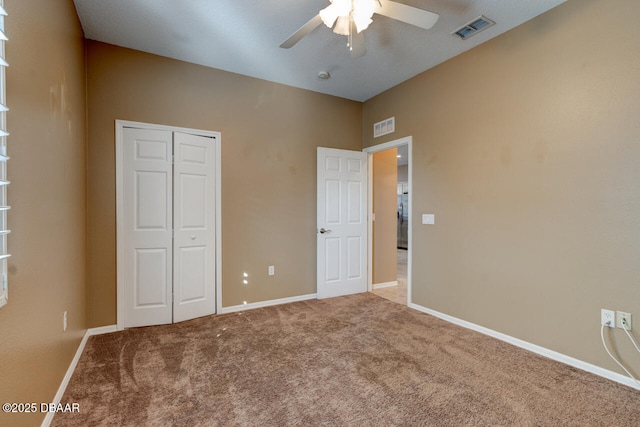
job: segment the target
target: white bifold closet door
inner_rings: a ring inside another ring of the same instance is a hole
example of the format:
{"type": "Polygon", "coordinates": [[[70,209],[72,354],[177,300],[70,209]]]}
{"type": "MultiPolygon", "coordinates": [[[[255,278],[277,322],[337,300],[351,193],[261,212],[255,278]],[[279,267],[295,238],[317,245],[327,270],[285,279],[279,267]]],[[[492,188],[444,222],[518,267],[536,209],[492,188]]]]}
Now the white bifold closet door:
{"type": "Polygon", "coordinates": [[[124,266],[125,294],[124,327],[146,326],[176,322],[215,313],[215,150],[213,138],[163,130],[124,128],[123,143],[124,235],[124,266]]]}

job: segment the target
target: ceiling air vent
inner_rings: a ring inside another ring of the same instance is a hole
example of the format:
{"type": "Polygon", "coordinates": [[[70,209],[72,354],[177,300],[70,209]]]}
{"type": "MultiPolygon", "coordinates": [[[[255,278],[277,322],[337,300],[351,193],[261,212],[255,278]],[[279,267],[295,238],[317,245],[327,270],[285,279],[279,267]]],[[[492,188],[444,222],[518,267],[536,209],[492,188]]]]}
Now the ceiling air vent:
{"type": "Polygon", "coordinates": [[[484,16],[480,16],[466,24],[452,33],[451,34],[456,36],[463,40],[464,40],[495,24],[495,22],[489,19],[484,16]]]}

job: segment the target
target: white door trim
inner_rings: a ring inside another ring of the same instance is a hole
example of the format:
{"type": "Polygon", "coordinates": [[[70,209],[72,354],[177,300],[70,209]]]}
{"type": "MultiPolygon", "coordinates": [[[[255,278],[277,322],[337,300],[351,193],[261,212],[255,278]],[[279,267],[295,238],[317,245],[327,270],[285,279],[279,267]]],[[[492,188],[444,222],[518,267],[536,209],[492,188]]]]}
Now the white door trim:
{"type": "Polygon", "coordinates": [[[116,242],[117,250],[116,263],[117,319],[116,325],[118,330],[124,330],[124,271],[118,267],[124,265],[124,259],[123,240],[119,237],[124,235],[124,186],[123,174],[124,170],[123,159],[123,145],[124,141],[123,130],[128,127],[141,129],[164,130],[199,135],[214,138],[215,152],[215,229],[216,237],[215,245],[216,257],[215,261],[216,273],[216,313],[220,313],[222,309],[222,291],[221,287],[222,275],[221,239],[222,235],[221,214],[221,133],[219,132],[146,123],[122,120],[115,120],[116,199],[116,242]]]}
{"type": "MultiPolygon", "coordinates": [[[[411,212],[413,208],[412,195],[413,195],[412,186],[412,135],[398,139],[362,149],[368,156],[368,236],[373,236],[373,230],[372,218],[373,208],[373,163],[372,159],[373,153],[382,151],[404,145],[408,145],[408,180],[409,192],[408,197],[409,201],[408,224],[408,242],[407,279],[407,305],[412,305],[412,225],[413,221],[411,212]]],[[[373,255],[372,239],[368,238],[368,270],[367,274],[368,278],[368,292],[373,289],[372,279],[373,255]]]]}

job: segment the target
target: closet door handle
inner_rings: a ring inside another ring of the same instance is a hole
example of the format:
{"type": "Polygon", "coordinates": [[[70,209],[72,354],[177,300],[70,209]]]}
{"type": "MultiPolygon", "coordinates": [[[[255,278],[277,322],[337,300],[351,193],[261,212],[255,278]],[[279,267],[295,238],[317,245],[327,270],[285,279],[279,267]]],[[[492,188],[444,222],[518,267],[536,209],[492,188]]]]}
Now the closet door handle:
{"type": "Polygon", "coordinates": [[[318,231],[322,234],[329,233],[333,230],[329,230],[322,228],[318,231]]]}
{"type": "Polygon", "coordinates": [[[195,240],[196,238],[196,236],[194,235],[192,235],[190,236],[191,240],[195,240]]]}

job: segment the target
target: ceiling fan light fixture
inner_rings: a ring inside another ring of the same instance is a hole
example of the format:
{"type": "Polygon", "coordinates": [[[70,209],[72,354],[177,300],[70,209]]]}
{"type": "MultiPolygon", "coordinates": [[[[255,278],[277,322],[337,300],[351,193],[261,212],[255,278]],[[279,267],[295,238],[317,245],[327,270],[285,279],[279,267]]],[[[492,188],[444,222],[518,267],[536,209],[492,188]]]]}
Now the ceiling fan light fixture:
{"type": "Polygon", "coordinates": [[[378,2],[375,0],[353,0],[353,19],[356,25],[357,31],[359,33],[364,30],[373,22],[372,17],[375,11],[378,6],[378,2]]]}
{"type": "Polygon", "coordinates": [[[347,17],[339,16],[337,19],[336,24],[333,31],[337,34],[342,35],[348,36],[349,34],[349,30],[350,24],[349,17],[347,17]]]}
{"type": "Polygon", "coordinates": [[[321,18],[323,22],[328,28],[332,28],[338,17],[342,16],[346,16],[348,17],[351,11],[351,0],[331,0],[331,4],[319,12],[321,18]]]}
{"type": "Polygon", "coordinates": [[[335,8],[332,8],[333,4],[332,4],[324,9],[320,10],[319,14],[321,18],[323,23],[329,28],[332,28],[338,16],[336,10],[335,12],[335,8]]]}
{"type": "Polygon", "coordinates": [[[319,12],[322,22],[329,28],[334,28],[334,32],[341,35],[349,35],[349,26],[351,19],[354,22],[358,33],[364,30],[371,24],[373,15],[378,5],[377,0],[331,0],[331,4],[319,12]]]}
{"type": "Polygon", "coordinates": [[[330,4],[296,31],[280,45],[281,48],[289,49],[323,23],[336,33],[347,37],[347,45],[351,53],[351,58],[358,58],[364,55],[366,51],[363,31],[372,23],[373,14],[377,14],[427,30],[433,27],[439,18],[438,14],[391,0],[341,0],[330,0],[330,4]]]}
{"type": "Polygon", "coordinates": [[[367,28],[373,22],[371,18],[365,16],[353,14],[353,20],[355,24],[357,32],[359,33],[367,28]]]}

